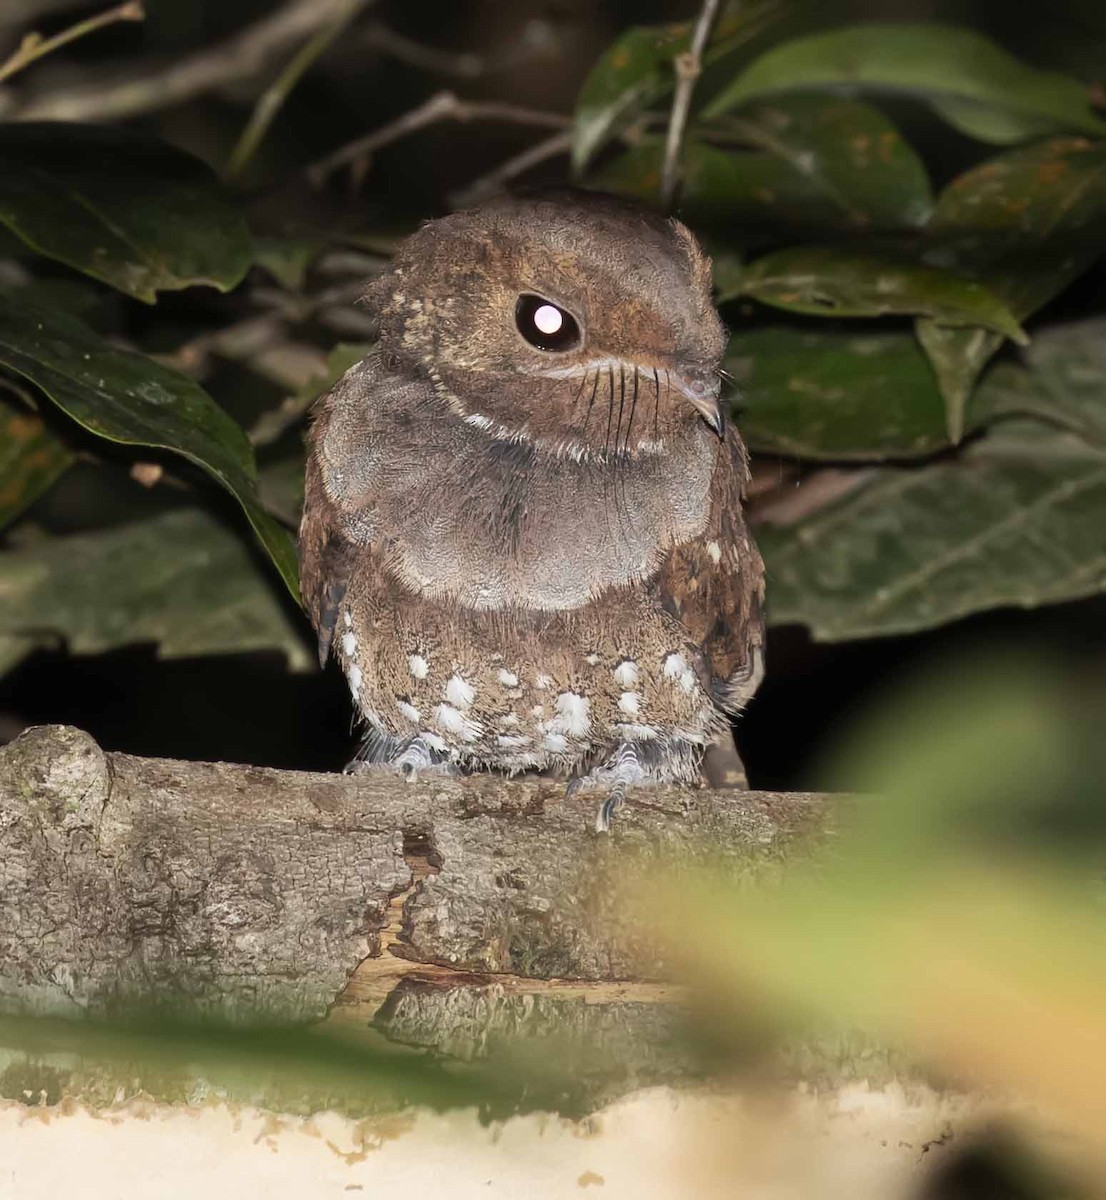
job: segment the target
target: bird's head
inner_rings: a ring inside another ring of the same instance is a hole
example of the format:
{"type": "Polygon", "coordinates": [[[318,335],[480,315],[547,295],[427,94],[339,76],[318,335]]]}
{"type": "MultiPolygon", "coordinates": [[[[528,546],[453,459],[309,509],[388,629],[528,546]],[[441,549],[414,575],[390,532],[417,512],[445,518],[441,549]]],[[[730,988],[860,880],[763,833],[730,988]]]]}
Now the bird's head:
{"type": "Polygon", "coordinates": [[[656,452],[673,434],[703,422],[722,434],[718,365],[725,343],[724,330],[710,298],[710,263],[682,223],[603,194],[564,190],[501,199],[424,225],[402,245],[388,270],[371,285],[369,299],[380,319],[381,352],[427,375],[461,418],[499,438],[525,440],[577,457],[656,452]]]}

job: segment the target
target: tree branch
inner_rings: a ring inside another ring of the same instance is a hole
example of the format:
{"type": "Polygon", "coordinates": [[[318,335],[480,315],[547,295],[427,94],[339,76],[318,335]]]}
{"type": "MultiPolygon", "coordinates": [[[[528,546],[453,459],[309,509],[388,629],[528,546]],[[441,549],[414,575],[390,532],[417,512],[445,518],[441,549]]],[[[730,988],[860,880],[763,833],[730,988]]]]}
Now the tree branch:
{"type": "Polygon", "coordinates": [[[0,96],[0,117],[23,120],[117,120],[164,108],[220,86],[254,76],[265,70],[276,56],[331,21],[348,5],[349,0],[288,0],[280,9],[216,46],[198,51],[174,62],[145,66],[139,72],[122,76],[118,70],[106,72],[101,80],[67,89],[54,87],[47,93],[21,101],[11,96],[0,96]]]}
{"type": "Polygon", "coordinates": [[[253,157],[280,109],[302,77],[342,32],[365,5],[368,0],[346,0],[329,22],[313,34],[259,98],[249,120],[231,154],[226,173],[232,177],[238,175],[253,157]]]}
{"type": "Polygon", "coordinates": [[[678,56],[675,61],[677,78],[667,135],[662,173],[661,196],[662,206],[668,211],[674,204],[680,179],[680,153],[688,119],[693,91],[702,69],[702,58],[718,15],[719,0],[704,0],[694,29],[689,51],[678,56]]]}
{"type": "Polygon", "coordinates": [[[380,128],[337,149],[306,168],[307,175],[315,185],[320,186],[332,171],[366,158],[380,149],[424,128],[445,120],[466,121],[487,120],[564,130],[571,126],[571,117],[529,109],[502,102],[463,100],[450,91],[441,91],[433,95],[421,104],[380,128]]]}
{"type": "Polygon", "coordinates": [[[0,64],[0,82],[10,78],[36,61],[54,52],[64,46],[99,30],[116,23],[142,21],[146,17],[141,0],[126,0],[128,1],[79,22],[50,38],[44,38],[35,32],[26,35],[17,49],[6,61],[0,64]]]}
{"type": "Polygon", "coordinates": [[[571,152],[573,134],[571,128],[559,132],[510,158],[459,191],[451,200],[455,207],[464,207],[481,201],[496,193],[503,185],[536,166],[550,159],[571,152]]]}
{"type": "Polygon", "coordinates": [[[555,978],[598,988],[615,980],[652,986],[667,975],[656,946],[619,899],[634,872],[653,876],[662,861],[727,863],[742,876],[771,868],[827,825],[830,805],[826,797],[663,788],[623,810],[610,837],[594,834],[595,794],[566,797],[563,783],[478,776],[407,783],[387,773],[352,776],[279,771],[248,766],[144,759],[103,751],[82,731],[56,726],[31,729],[0,751],[0,1008],[37,1013],[97,1013],[129,1004],[186,1005],[189,1013],[307,1019],[325,1014],[359,965],[355,983],[377,1006],[411,974],[460,987],[494,978],[534,991],[555,978]]]}

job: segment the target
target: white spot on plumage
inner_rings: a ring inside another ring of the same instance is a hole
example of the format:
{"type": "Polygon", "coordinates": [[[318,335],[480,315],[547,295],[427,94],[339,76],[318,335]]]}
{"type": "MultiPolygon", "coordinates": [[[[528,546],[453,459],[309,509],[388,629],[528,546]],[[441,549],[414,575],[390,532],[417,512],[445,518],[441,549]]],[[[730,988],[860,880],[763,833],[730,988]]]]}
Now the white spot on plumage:
{"type": "Polygon", "coordinates": [[[482,733],[480,724],[468,718],[456,708],[448,704],[439,704],[433,711],[434,722],[444,731],[457,735],[466,741],[477,741],[482,733]]]}
{"type": "Polygon", "coordinates": [[[426,658],[418,654],[414,654],[409,657],[408,662],[411,675],[417,679],[425,679],[429,673],[429,664],[426,658]]]}
{"type": "Polygon", "coordinates": [[[446,683],[444,690],[444,697],[450,704],[460,708],[466,708],[471,705],[475,697],[475,688],[458,674],[453,674],[446,683]]]}
{"type": "Polygon", "coordinates": [[[553,753],[561,753],[567,750],[567,739],[561,733],[550,732],[543,737],[542,744],[542,748],[553,753]]]}
{"type": "Polygon", "coordinates": [[[633,692],[623,692],[619,699],[618,706],[621,711],[629,715],[636,715],[640,710],[640,697],[639,693],[633,692]]]}
{"type": "Polygon", "coordinates": [[[530,738],[518,735],[498,735],[496,740],[498,746],[506,748],[516,748],[528,745],[530,742],[530,738]]]}
{"type": "Polygon", "coordinates": [[[418,709],[406,701],[398,700],[397,706],[402,715],[412,722],[417,724],[420,720],[421,715],[418,709]]]}
{"type": "Polygon", "coordinates": [[[516,687],[519,681],[517,674],[502,668],[497,671],[497,678],[500,683],[507,687],[516,687]]]}
{"type": "Polygon", "coordinates": [[[697,680],[695,674],[689,667],[685,658],[681,654],[674,652],[667,655],[662,666],[664,676],[677,681],[682,690],[689,694],[694,691],[697,685],[697,680]]]}
{"type": "Polygon", "coordinates": [[[530,711],[530,715],[535,718],[541,718],[544,714],[544,706],[540,705],[535,705],[530,711]]]}
{"type": "Polygon", "coordinates": [[[464,418],[464,422],[485,431],[491,429],[494,423],[490,418],[478,413],[473,413],[468,415],[464,418]]]}
{"type": "Polygon", "coordinates": [[[589,653],[586,657],[586,661],[589,665],[596,666],[600,661],[600,656],[595,653],[589,653]]]}
{"type": "Polygon", "coordinates": [[[665,677],[675,679],[679,677],[683,671],[687,669],[687,665],[686,661],[681,654],[674,652],[667,655],[664,660],[662,666],[662,670],[665,677]]]}
{"type": "Polygon", "coordinates": [[[344,623],[347,629],[352,627],[352,619],[351,615],[349,611],[345,611],[343,614],[344,623]]]}
{"type": "Polygon", "coordinates": [[[513,727],[519,725],[519,718],[515,713],[511,712],[500,718],[500,723],[505,726],[509,726],[513,727]]]}
{"type": "Polygon", "coordinates": [[[422,731],[419,736],[434,750],[441,753],[448,752],[449,747],[443,738],[429,731],[422,731]]]}
{"type": "Polygon", "coordinates": [[[341,641],[342,649],[346,657],[351,657],[355,654],[358,644],[356,636],[351,632],[347,632],[343,634],[341,641]]]}
{"type": "Polygon", "coordinates": [[[638,683],[640,676],[637,664],[633,660],[625,659],[615,667],[613,673],[616,683],[623,688],[632,688],[638,683]]]}
{"type": "Polygon", "coordinates": [[[349,666],[347,677],[351,692],[355,700],[358,696],[362,685],[362,673],[359,667],[355,664],[349,666]]]}
{"type": "Polygon", "coordinates": [[[552,677],[547,674],[541,673],[536,676],[536,686],[539,690],[543,690],[549,688],[553,682],[552,677]]]}
{"type": "Polygon", "coordinates": [[[587,698],[577,693],[569,691],[560,694],[555,701],[557,716],[551,724],[552,729],[571,736],[582,737],[587,733],[590,726],[589,703],[587,698]]]}
{"type": "Polygon", "coordinates": [[[708,555],[715,564],[720,563],[722,556],[721,546],[714,540],[707,542],[706,548],[708,555]]]}

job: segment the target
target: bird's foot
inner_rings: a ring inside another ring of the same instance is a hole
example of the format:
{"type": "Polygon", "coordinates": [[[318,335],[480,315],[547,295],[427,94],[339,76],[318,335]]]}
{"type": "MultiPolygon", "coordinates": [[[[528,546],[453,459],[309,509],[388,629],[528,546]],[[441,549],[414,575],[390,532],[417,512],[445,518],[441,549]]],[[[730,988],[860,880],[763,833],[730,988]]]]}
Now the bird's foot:
{"type": "Polygon", "coordinates": [[[596,816],[595,827],[596,833],[608,833],[615,815],[626,801],[628,792],[643,786],[654,786],[669,781],[669,776],[662,771],[658,771],[659,755],[648,743],[622,743],[609,758],[585,775],[574,778],[569,782],[566,794],[570,796],[581,790],[596,788],[609,788],[609,794],[601,801],[596,816]]]}
{"type": "Polygon", "coordinates": [[[348,774],[359,774],[380,771],[400,774],[407,782],[416,782],[420,776],[432,775],[450,777],[460,776],[463,772],[446,754],[433,748],[424,737],[397,738],[372,729],[366,737],[357,755],[343,770],[348,774]]]}

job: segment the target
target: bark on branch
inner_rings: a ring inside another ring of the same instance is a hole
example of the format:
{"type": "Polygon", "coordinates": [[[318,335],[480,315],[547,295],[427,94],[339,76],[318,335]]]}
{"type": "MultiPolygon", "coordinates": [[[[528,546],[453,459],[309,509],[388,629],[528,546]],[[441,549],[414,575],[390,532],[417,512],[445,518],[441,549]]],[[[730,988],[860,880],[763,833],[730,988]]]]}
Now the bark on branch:
{"type": "Polygon", "coordinates": [[[737,873],[769,869],[827,824],[829,799],[813,795],[663,790],[622,812],[611,837],[594,835],[595,794],[566,798],[561,784],[485,777],[405,783],[397,777],[310,774],[228,764],[145,759],[102,751],[90,736],[71,727],[32,728],[0,752],[0,1007],[27,1012],[107,1011],[119,1003],[187,1002],[193,1012],[306,1019],[325,1015],[361,963],[353,990],[375,1011],[413,985],[564,991],[628,980],[629,993],[650,1001],[666,971],[651,937],[616,900],[627,871],[651,871],[659,855],[728,862],[737,873]]]}

